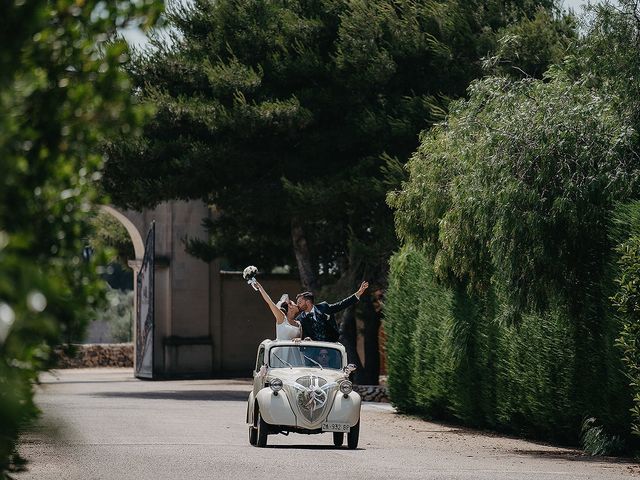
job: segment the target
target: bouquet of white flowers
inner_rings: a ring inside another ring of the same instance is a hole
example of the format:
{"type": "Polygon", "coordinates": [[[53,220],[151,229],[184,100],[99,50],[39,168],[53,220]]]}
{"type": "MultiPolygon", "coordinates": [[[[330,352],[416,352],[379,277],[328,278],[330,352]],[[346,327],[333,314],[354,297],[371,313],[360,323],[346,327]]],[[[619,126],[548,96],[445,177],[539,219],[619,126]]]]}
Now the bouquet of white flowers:
{"type": "Polygon", "coordinates": [[[243,274],[243,278],[248,281],[246,282],[250,285],[257,291],[258,289],[256,285],[257,280],[255,278],[258,271],[257,267],[253,266],[249,266],[244,269],[243,274]]]}

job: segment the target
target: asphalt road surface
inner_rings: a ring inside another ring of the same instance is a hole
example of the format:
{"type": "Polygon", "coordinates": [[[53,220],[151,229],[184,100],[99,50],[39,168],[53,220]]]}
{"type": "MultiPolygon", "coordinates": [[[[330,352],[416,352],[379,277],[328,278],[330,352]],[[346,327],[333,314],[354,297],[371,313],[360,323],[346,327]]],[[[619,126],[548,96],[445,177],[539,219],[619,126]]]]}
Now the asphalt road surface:
{"type": "Polygon", "coordinates": [[[58,370],[43,377],[36,399],[43,413],[40,423],[23,436],[20,452],[30,460],[28,471],[16,475],[16,479],[222,479],[227,480],[260,478],[284,480],[321,479],[326,477],[350,479],[491,479],[640,479],[640,465],[628,461],[587,457],[579,452],[398,415],[388,404],[363,403],[359,449],[333,448],[331,435],[271,435],[264,449],[249,446],[245,419],[246,399],[251,386],[247,380],[168,381],[156,382],[135,380],[128,369],[58,370]]]}

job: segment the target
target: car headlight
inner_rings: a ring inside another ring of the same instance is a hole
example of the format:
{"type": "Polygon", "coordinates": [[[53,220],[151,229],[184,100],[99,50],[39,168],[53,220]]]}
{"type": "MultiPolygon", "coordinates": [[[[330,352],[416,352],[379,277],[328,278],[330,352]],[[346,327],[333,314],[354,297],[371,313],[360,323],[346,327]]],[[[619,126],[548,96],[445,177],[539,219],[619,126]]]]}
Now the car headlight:
{"type": "Polygon", "coordinates": [[[345,380],[340,383],[339,390],[345,395],[347,395],[351,393],[353,389],[353,385],[351,381],[347,380],[345,380]]]}
{"type": "Polygon", "coordinates": [[[270,381],[269,385],[273,392],[276,393],[283,389],[283,383],[281,379],[275,378],[270,381]]]}

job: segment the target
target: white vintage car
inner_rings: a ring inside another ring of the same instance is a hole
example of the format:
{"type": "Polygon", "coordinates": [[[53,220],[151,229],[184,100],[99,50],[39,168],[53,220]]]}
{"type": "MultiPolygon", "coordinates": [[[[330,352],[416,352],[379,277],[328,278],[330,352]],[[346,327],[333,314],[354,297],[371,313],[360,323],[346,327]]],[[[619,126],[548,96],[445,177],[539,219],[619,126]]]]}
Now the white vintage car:
{"type": "Polygon", "coordinates": [[[249,426],[249,443],[261,447],[266,446],[268,435],[282,433],[286,435],[290,433],[314,434],[332,431],[334,445],[342,446],[346,432],[348,448],[353,449],[357,448],[359,436],[361,399],[360,395],[352,390],[352,384],[348,379],[349,374],[356,368],[347,364],[347,357],[344,346],[334,342],[264,340],[259,346],[254,374],[253,389],[249,396],[246,419],[249,426]]]}

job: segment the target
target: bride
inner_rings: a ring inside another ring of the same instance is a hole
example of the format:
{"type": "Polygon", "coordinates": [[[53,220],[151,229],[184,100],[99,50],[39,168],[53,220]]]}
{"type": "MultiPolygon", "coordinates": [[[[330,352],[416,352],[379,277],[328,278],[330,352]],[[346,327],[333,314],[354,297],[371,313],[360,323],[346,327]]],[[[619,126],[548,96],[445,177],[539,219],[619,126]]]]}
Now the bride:
{"type": "Polygon", "coordinates": [[[283,294],[277,304],[275,304],[258,281],[254,279],[253,285],[260,293],[265,302],[271,310],[276,320],[276,340],[295,340],[301,338],[301,330],[300,323],[294,318],[299,315],[300,310],[295,303],[290,300],[287,294],[283,294]]]}

